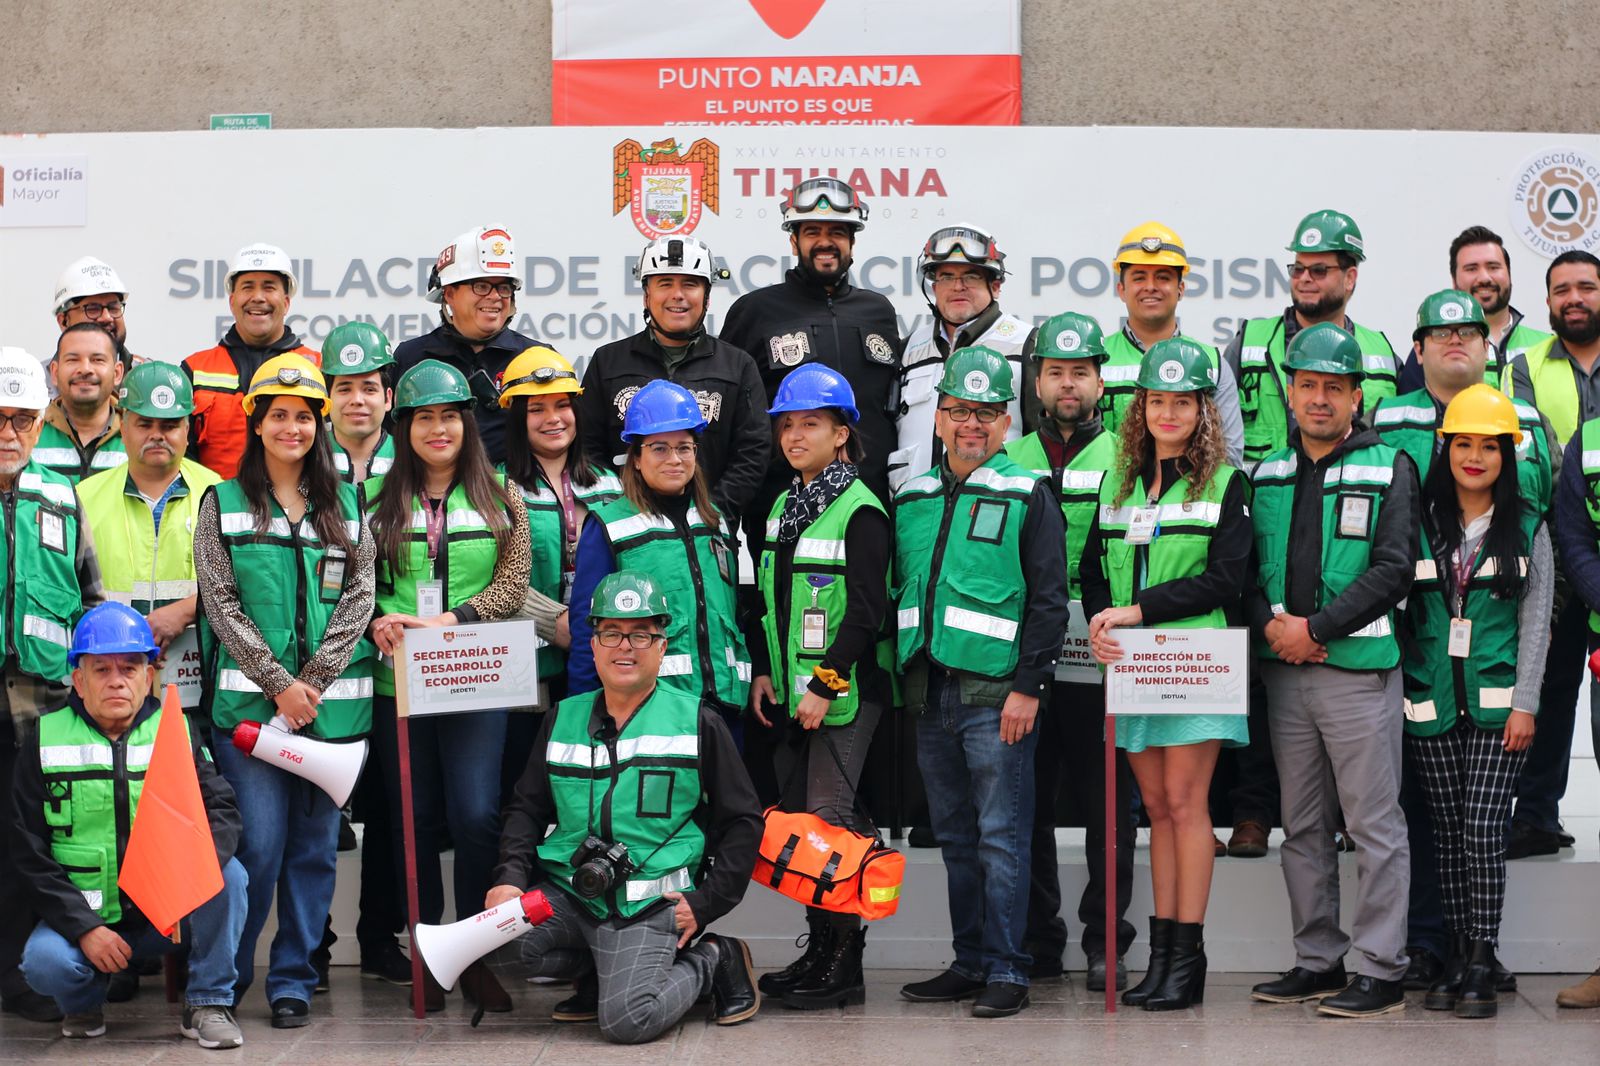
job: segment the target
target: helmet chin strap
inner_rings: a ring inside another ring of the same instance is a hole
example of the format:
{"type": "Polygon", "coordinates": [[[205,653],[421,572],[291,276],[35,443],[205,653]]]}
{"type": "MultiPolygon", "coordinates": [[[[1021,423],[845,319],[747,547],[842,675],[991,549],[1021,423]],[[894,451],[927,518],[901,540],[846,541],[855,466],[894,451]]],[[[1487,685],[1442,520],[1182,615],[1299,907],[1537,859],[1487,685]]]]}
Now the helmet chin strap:
{"type": "Polygon", "coordinates": [[[647,302],[644,309],[644,318],[648,327],[667,339],[684,343],[690,343],[704,334],[704,321],[709,308],[703,312],[691,330],[685,331],[679,331],[669,330],[655,321],[649,310],[647,302]]]}

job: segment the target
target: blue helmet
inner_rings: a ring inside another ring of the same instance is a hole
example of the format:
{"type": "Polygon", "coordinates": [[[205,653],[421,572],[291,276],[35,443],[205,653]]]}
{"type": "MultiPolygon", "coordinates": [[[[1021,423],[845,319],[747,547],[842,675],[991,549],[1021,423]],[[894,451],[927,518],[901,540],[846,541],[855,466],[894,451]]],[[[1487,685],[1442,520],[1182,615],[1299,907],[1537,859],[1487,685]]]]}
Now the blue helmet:
{"type": "Polygon", "coordinates": [[[695,396],[682,386],[664,379],[657,379],[649,382],[640,388],[629,403],[625,415],[621,438],[625,442],[633,442],[650,435],[685,430],[698,434],[706,428],[706,421],[695,396]]]}
{"type": "Polygon", "coordinates": [[[117,602],[104,602],[92,608],[83,615],[75,628],[68,654],[69,665],[75,668],[81,655],[113,655],[139,653],[154,661],[160,652],[146,619],[131,607],[117,602]]]}
{"type": "Polygon", "coordinates": [[[816,362],[798,367],[784,377],[776,391],[772,405],[768,410],[769,415],[776,415],[786,412],[836,408],[842,410],[852,425],[860,421],[852,388],[847,380],[834,369],[816,362]]]}

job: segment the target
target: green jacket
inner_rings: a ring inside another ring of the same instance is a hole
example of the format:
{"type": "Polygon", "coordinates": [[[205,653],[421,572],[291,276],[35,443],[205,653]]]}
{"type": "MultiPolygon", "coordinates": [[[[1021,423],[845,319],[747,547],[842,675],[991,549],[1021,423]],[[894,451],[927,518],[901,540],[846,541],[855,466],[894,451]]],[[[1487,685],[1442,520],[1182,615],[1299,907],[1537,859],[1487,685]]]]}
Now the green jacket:
{"type": "MultiPolygon", "coordinates": [[[[392,469],[395,457],[394,437],[386,430],[380,430],[380,441],[368,461],[365,480],[385,475],[392,469]]],[[[354,467],[349,453],[330,431],[328,439],[331,447],[335,467],[341,480],[354,484],[354,467]]]]}
{"type": "Polygon", "coordinates": [[[1115,466],[1117,437],[1103,428],[1060,472],[1051,470],[1048,455],[1037,431],[1006,445],[1006,452],[1013,461],[1041,476],[1056,477],[1066,529],[1067,576],[1071,599],[1081,600],[1082,592],[1079,577],[1079,565],[1098,504],[1100,485],[1105,474],[1115,466]]]}
{"type": "Polygon", "coordinates": [[[3,592],[3,639],[0,660],[14,656],[21,672],[49,682],[64,682],[70,672],[67,662],[71,631],[84,610],[76,565],[79,540],[78,503],[70,480],[31,460],[18,475],[10,501],[0,513],[0,570],[6,580],[3,592]]]}
{"type": "MultiPolygon", "coordinates": [[[[1241,341],[1239,386],[1240,406],[1244,422],[1246,462],[1255,462],[1288,446],[1289,413],[1286,398],[1286,371],[1282,368],[1286,353],[1285,316],[1247,320],[1241,341]]],[[[1365,375],[1362,385],[1364,410],[1371,411],[1381,399],[1395,395],[1398,372],[1397,361],[1391,345],[1383,334],[1351,322],[1351,332],[1362,350],[1365,375]]]]}
{"type": "MultiPolygon", "coordinates": [[[[1371,414],[1371,424],[1386,444],[1405,452],[1416,462],[1421,481],[1425,481],[1440,442],[1437,432],[1442,420],[1442,408],[1425,388],[1383,400],[1371,414]]],[[[1523,439],[1516,446],[1519,481],[1524,499],[1537,505],[1540,513],[1548,512],[1553,496],[1552,459],[1540,412],[1528,403],[1514,400],[1523,439]]]]}
{"type": "Polygon", "coordinates": [[[111,425],[104,436],[86,445],[80,445],[72,433],[62,427],[69,426],[57,403],[47,410],[47,417],[32,453],[32,460],[65,477],[74,484],[97,473],[127,463],[127,455],[119,427],[120,415],[113,409],[111,425]]]}
{"type": "MultiPolygon", "coordinates": [[[[1125,330],[1120,329],[1105,335],[1104,346],[1110,359],[1099,368],[1105,389],[1097,409],[1107,433],[1115,439],[1120,430],[1125,413],[1135,394],[1137,373],[1145,353],[1129,339],[1125,330]]],[[[1190,340],[1201,347],[1207,352],[1220,375],[1221,359],[1216,349],[1180,332],[1174,336],[1190,340]]]]}

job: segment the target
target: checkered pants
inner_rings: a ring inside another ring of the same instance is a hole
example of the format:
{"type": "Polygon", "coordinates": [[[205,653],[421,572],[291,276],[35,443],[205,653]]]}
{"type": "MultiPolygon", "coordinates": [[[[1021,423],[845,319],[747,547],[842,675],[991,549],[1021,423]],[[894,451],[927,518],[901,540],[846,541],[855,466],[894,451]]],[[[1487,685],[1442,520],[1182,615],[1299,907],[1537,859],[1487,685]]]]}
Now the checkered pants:
{"type": "Polygon", "coordinates": [[[1505,894],[1505,834],[1517,779],[1528,751],[1506,752],[1501,730],[1484,730],[1464,714],[1448,732],[1434,736],[1405,736],[1405,750],[1420,783],[1435,832],[1437,861],[1447,928],[1454,933],[1496,945],[1505,894]]]}

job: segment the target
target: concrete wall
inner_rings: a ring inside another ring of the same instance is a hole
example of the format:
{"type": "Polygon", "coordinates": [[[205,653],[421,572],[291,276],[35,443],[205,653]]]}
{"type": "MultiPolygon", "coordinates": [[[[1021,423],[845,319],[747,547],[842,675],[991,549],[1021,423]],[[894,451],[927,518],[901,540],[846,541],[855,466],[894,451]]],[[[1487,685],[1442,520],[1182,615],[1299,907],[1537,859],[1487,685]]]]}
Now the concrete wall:
{"type": "MultiPolygon", "coordinates": [[[[1335,0],[1309,5],[1218,0],[1023,0],[1024,122],[1051,125],[1185,125],[1594,131],[1600,79],[1600,21],[1586,0],[1335,0]]],[[[271,112],[276,128],[537,125],[550,121],[549,5],[543,0],[488,5],[421,0],[256,0],[168,0],[142,5],[89,0],[9,0],[0,37],[0,132],[204,129],[212,112],[271,112]]],[[[691,10],[693,5],[662,0],[663,6],[691,10]]]]}

